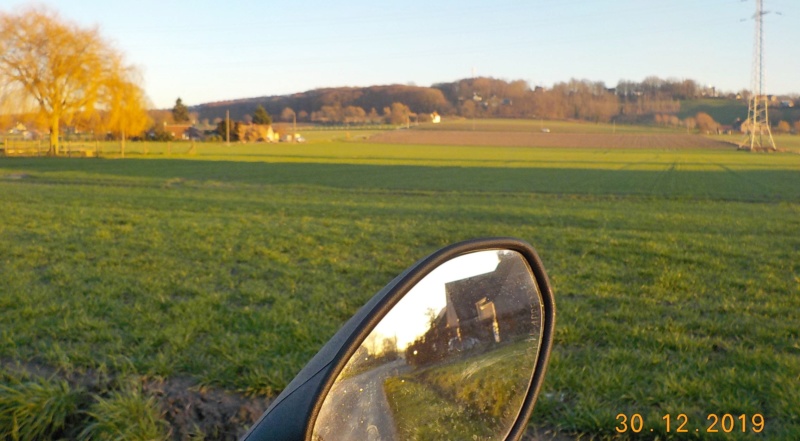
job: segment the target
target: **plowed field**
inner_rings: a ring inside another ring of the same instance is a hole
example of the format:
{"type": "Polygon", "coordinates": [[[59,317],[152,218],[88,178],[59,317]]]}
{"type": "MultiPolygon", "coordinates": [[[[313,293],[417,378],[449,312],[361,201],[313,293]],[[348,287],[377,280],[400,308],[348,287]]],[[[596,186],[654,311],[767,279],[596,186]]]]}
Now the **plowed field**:
{"type": "Polygon", "coordinates": [[[672,134],[593,134],[521,132],[488,132],[396,130],[382,133],[370,138],[373,142],[397,144],[454,145],[477,146],[545,147],[586,148],[616,148],[631,149],[640,148],[649,149],[734,148],[733,144],[696,135],[672,134]]]}

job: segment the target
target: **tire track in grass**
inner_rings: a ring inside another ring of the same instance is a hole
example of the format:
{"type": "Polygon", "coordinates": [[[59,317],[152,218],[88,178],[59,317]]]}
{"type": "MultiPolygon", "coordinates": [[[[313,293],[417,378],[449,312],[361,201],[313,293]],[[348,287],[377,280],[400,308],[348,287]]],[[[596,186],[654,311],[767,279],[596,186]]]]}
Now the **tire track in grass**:
{"type": "MultiPolygon", "coordinates": [[[[628,163],[617,169],[619,171],[630,171],[643,170],[647,169],[646,164],[660,164],[659,157],[660,159],[660,153],[653,153],[653,155],[638,161],[628,163]]],[[[637,188],[636,182],[629,182],[636,179],[631,176],[628,180],[620,180],[621,186],[628,188],[637,188]]],[[[655,183],[653,183],[650,187],[649,191],[645,192],[639,191],[633,191],[629,194],[646,194],[653,195],[653,190],[655,183]]],[[[642,188],[643,183],[639,183],[638,188],[642,188]]]]}
{"type": "MultiPolygon", "coordinates": [[[[777,199],[781,199],[782,195],[778,192],[777,194],[772,192],[770,186],[762,181],[746,175],[735,170],[723,164],[715,164],[726,172],[726,176],[732,177],[734,182],[742,182],[746,184],[755,184],[754,186],[746,185],[743,187],[749,190],[757,186],[761,191],[760,195],[754,192],[750,194],[753,200],[766,201],[777,199]]],[[[735,185],[731,187],[739,187],[735,185]]]]}
{"type": "MultiPolygon", "coordinates": [[[[601,193],[608,193],[609,179],[603,179],[604,182],[598,182],[602,178],[594,173],[576,173],[562,174],[560,178],[570,177],[569,181],[566,186],[562,185],[562,187],[572,187],[572,192],[583,194],[598,194],[598,189],[606,188],[606,190],[599,190],[601,193]]],[[[627,180],[619,179],[620,175],[615,175],[611,185],[615,188],[613,194],[632,194],[632,192],[620,192],[619,189],[621,183],[627,182],[627,180]]],[[[636,162],[625,162],[615,168],[609,168],[609,170],[625,171],[633,165],[648,162],[646,161],[638,161],[636,162]]],[[[607,148],[602,150],[603,155],[619,151],[614,148],[607,148]]],[[[609,177],[605,174],[604,178],[609,177]]]]}

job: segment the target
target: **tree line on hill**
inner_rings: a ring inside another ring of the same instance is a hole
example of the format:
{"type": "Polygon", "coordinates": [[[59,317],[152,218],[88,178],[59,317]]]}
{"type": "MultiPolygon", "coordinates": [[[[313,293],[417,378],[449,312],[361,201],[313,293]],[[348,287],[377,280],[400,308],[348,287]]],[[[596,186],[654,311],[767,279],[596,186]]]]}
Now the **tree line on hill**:
{"type": "MultiPolygon", "coordinates": [[[[346,87],[317,89],[295,94],[209,103],[192,107],[199,117],[211,120],[224,118],[225,112],[230,111],[231,118],[243,120],[249,117],[256,105],[261,105],[271,114],[280,115],[284,121],[289,114],[295,121],[328,124],[369,124],[380,123],[403,124],[409,119],[424,121],[434,112],[444,116],[458,116],[468,118],[520,118],[569,119],[600,122],[675,124],[677,115],[681,110],[681,101],[709,97],[717,97],[747,99],[747,92],[721,94],[713,88],[704,87],[689,79],[663,79],[652,76],[640,82],[623,80],[614,87],[608,87],[602,82],[575,79],[554,84],[551,88],[532,87],[524,80],[509,81],[486,77],[471,78],[424,87],[409,85],[392,85],[361,87],[346,87]]],[[[684,119],[677,120],[679,125],[691,126],[693,121],[684,119]]],[[[735,121],[720,121],[732,125],[735,121]]]]}

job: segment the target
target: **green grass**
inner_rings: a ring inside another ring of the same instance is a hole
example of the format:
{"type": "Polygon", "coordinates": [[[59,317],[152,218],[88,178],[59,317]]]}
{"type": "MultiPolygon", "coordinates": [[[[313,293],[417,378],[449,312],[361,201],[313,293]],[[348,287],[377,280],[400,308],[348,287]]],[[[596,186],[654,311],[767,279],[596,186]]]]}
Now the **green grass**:
{"type": "MultiPolygon", "coordinates": [[[[800,136],[796,135],[780,134],[773,134],[773,139],[776,145],[777,149],[797,154],[800,153],[800,136]]],[[[724,139],[737,145],[746,140],[749,146],[749,141],[744,134],[734,134],[736,135],[715,136],[711,136],[711,138],[724,139]]],[[[769,141],[767,137],[763,137],[762,142],[764,147],[769,147],[769,141]]]]}
{"type": "Polygon", "coordinates": [[[103,394],[92,394],[82,385],[75,385],[74,378],[69,381],[52,376],[48,378],[35,374],[24,372],[21,365],[7,365],[8,370],[0,371],[0,439],[18,441],[53,439],[106,440],[137,440],[144,441],[165,440],[169,438],[170,429],[163,418],[163,412],[156,397],[147,394],[142,390],[141,379],[135,376],[120,376],[112,380],[98,378],[96,384],[88,383],[91,389],[100,390],[103,394]]]}
{"type": "Polygon", "coordinates": [[[129,383],[120,390],[112,392],[109,397],[97,397],[95,402],[87,413],[89,421],[80,434],[78,438],[87,441],[112,441],[121,440],[152,441],[167,440],[169,435],[169,429],[163,419],[155,398],[146,396],[143,392],[140,384],[129,383]]]}
{"type": "Polygon", "coordinates": [[[558,315],[553,357],[533,419],[537,425],[612,438],[618,413],[641,413],[648,424],[658,424],[663,413],[688,414],[693,427],[702,428],[708,413],[762,413],[767,419],[764,439],[800,438],[800,352],[796,313],[800,307],[800,156],[791,154],[753,154],[731,151],[636,151],[420,147],[335,142],[300,146],[238,147],[223,157],[222,147],[207,146],[191,158],[83,159],[0,158],[0,358],[78,373],[90,369],[168,378],[181,377],[235,391],[274,396],[352,313],[381,287],[418,258],[448,243],[478,236],[513,235],[530,241],[539,251],[555,286],[558,315]]]}

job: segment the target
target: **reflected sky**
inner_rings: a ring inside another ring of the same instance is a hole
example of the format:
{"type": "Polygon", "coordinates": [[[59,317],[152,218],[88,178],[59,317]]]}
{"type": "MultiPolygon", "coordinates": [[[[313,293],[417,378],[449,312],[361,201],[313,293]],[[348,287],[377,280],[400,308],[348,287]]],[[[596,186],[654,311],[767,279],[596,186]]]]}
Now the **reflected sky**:
{"type": "Polygon", "coordinates": [[[430,328],[430,310],[434,315],[439,313],[446,305],[445,284],[451,282],[495,271],[499,262],[498,250],[491,250],[462,255],[443,264],[426,276],[385,316],[372,332],[371,336],[377,336],[378,341],[386,338],[397,339],[396,343],[398,350],[402,351],[430,328]]]}

